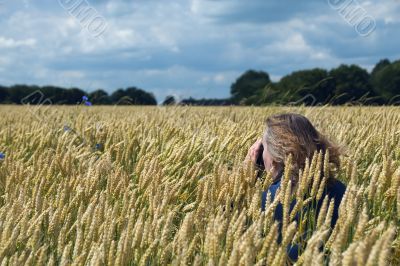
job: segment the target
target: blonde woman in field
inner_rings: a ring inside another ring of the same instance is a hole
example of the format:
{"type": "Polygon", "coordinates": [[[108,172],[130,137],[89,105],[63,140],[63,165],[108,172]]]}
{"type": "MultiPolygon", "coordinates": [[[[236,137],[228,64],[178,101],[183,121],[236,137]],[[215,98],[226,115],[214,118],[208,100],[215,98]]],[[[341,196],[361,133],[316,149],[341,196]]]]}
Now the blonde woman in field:
{"type": "MultiPolygon", "coordinates": [[[[271,116],[266,119],[266,129],[263,135],[262,139],[256,141],[249,150],[246,159],[251,161],[258,167],[271,173],[273,181],[272,185],[262,194],[261,207],[263,211],[266,209],[267,196],[270,193],[272,202],[281,184],[281,179],[284,173],[285,167],[285,162],[291,153],[292,158],[291,169],[293,174],[289,177],[294,188],[299,183],[298,176],[299,170],[304,171],[307,157],[311,161],[315,152],[321,152],[325,155],[329,150],[329,164],[339,169],[341,152],[340,147],[329,140],[318,131],[307,118],[299,114],[291,113],[285,113],[271,116]]],[[[334,208],[331,221],[331,227],[334,227],[338,218],[338,214],[339,206],[345,191],[346,187],[342,182],[329,175],[326,181],[323,193],[319,201],[315,204],[317,217],[325,196],[328,196],[329,200],[334,199],[334,208]]],[[[274,216],[275,220],[282,222],[283,212],[281,203],[276,208],[274,216]]],[[[297,246],[293,246],[288,248],[289,257],[293,260],[297,259],[298,253],[297,246]]],[[[294,207],[296,201],[292,201],[290,207],[294,207]]],[[[322,180],[322,171],[320,177],[322,180]]]]}

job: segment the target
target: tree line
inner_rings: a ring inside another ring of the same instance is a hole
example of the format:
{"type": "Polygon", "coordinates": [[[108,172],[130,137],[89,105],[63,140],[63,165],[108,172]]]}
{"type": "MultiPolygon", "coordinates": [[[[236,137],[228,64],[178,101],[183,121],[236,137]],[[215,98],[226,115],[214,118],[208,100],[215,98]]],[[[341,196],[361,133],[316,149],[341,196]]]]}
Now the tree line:
{"type": "Polygon", "coordinates": [[[370,74],[367,70],[355,65],[341,65],[329,71],[321,68],[317,68],[306,70],[295,71],[281,78],[280,82],[272,82],[268,73],[263,71],[248,70],[237,79],[231,86],[231,97],[226,99],[203,99],[199,100],[191,99],[183,100],[184,103],[195,105],[228,105],[326,105],[400,105],[400,60],[391,62],[387,59],[383,59],[376,64],[370,74]]]}
{"type": "MultiPolygon", "coordinates": [[[[172,96],[167,96],[162,105],[203,105],[207,106],[224,105],[313,105],[326,104],[335,105],[352,104],[375,105],[400,105],[400,60],[392,62],[385,58],[377,63],[371,72],[356,65],[341,65],[329,71],[321,68],[296,71],[285,76],[278,82],[272,82],[268,73],[264,71],[249,70],[244,73],[231,85],[229,98],[223,99],[196,99],[190,98],[179,101],[172,96]]],[[[43,104],[76,104],[82,102],[82,97],[86,96],[92,104],[103,105],[157,105],[157,101],[154,95],[136,87],[131,87],[124,89],[119,89],[110,94],[101,89],[88,93],[78,88],[64,88],[53,86],[45,86],[15,85],[10,87],[0,86],[0,103],[7,104],[18,104],[27,103],[36,104],[40,102],[37,96],[33,97],[37,92],[47,99],[43,104]]]]}
{"type": "Polygon", "coordinates": [[[82,99],[87,99],[91,104],[104,105],[158,105],[154,95],[141,89],[135,87],[131,87],[124,89],[119,89],[115,91],[110,95],[105,91],[101,89],[88,93],[78,88],[69,88],[69,89],[53,86],[45,86],[15,85],[10,87],[0,86],[0,103],[7,104],[53,104],[70,105],[82,103],[82,99]]]}

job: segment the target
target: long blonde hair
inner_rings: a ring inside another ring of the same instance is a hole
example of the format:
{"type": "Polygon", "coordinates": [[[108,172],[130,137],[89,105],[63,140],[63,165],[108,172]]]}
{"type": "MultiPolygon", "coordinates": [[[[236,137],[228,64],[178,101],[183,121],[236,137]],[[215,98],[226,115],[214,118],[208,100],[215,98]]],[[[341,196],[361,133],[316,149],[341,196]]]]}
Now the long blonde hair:
{"type": "MultiPolygon", "coordinates": [[[[274,167],[280,170],[284,169],[284,163],[290,153],[292,156],[292,174],[297,175],[299,170],[305,167],[306,158],[311,160],[315,152],[322,152],[324,155],[328,149],[329,151],[329,162],[334,168],[339,169],[340,165],[340,156],[343,150],[342,147],[334,143],[318,131],[306,117],[302,115],[294,113],[286,113],[269,116],[266,120],[266,128],[264,136],[267,145],[267,149],[271,155],[274,167]]],[[[293,178],[296,183],[298,178],[293,178]]],[[[330,176],[326,178],[331,178],[330,176]]]]}

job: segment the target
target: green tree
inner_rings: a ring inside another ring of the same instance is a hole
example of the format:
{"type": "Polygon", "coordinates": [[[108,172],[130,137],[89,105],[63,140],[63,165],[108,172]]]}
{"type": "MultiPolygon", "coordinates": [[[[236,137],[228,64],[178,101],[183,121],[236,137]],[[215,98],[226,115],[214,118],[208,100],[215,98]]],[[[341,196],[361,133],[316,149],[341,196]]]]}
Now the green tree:
{"type": "Polygon", "coordinates": [[[333,104],[343,104],[351,102],[358,102],[362,104],[360,101],[366,97],[372,97],[376,96],[371,85],[369,73],[364,69],[356,65],[340,65],[339,67],[331,70],[329,74],[334,79],[336,86],[334,95],[333,104]]]}
{"type": "Polygon", "coordinates": [[[170,95],[166,97],[162,104],[163,105],[175,105],[176,103],[175,97],[170,95]]]}
{"type": "Polygon", "coordinates": [[[63,99],[62,103],[65,104],[80,104],[82,101],[82,97],[86,95],[86,92],[78,88],[72,88],[70,89],[64,90],[63,93],[62,97],[63,99]]]}
{"type": "Polygon", "coordinates": [[[50,100],[52,104],[63,104],[67,102],[68,102],[68,100],[64,98],[67,93],[67,90],[63,88],[52,86],[46,86],[39,88],[39,89],[41,93],[43,93],[45,99],[42,100],[48,99],[50,100]]]}
{"type": "Polygon", "coordinates": [[[8,88],[3,86],[0,86],[0,103],[6,103],[8,100],[9,95],[8,88]]]}
{"type": "Polygon", "coordinates": [[[261,71],[248,70],[237,79],[231,86],[231,99],[234,104],[258,104],[257,100],[262,91],[267,85],[271,83],[270,77],[269,77],[268,73],[261,71]]]}
{"type": "Polygon", "coordinates": [[[111,99],[114,104],[123,105],[157,105],[157,102],[153,94],[137,88],[135,87],[130,87],[125,90],[121,89],[119,89],[116,91],[111,95],[111,99]]]}
{"type": "Polygon", "coordinates": [[[326,103],[333,96],[335,87],[332,78],[329,78],[326,70],[318,68],[313,68],[315,69],[296,71],[286,76],[285,76],[278,82],[276,86],[279,92],[279,96],[276,100],[282,104],[293,103],[309,105],[314,105],[320,103],[326,103]]]}
{"type": "Polygon", "coordinates": [[[157,102],[154,95],[143,90],[135,87],[131,87],[126,89],[126,96],[130,97],[135,105],[157,105],[157,102]]]}
{"type": "Polygon", "coordinates": [[[371,81],[373,85],[375,90],[379,93],[388,104],[392,104],[394,102],[399,102],[400,92],[400,60],[380,66],[379,68],[376,66],[371,76],[371,81]]]}
{"type": "Polygon", "coordinates": [[[38,97],[39,96],[31,97],[29,96],[35,93],[34,92],[39,90],[40,88],[36,86],[30,86],[22,84],[18,84],[10,87],[8,91],[9,91],[9,98],[12,103],[20,104],[25,103],[36,104],[40,104],[41,98],[43,98],[42,96],[38,97]],[[26,101],[24,100],[28,98],[30,98],[26,101]]]}
{"type": "Polygon", "coordinates": [[[371,73],[371,77],[372,76],[374,75],[385,67],[391,64],[391,62],[387,59],[383,59],[381,60],[376,64],[371,73]]]}
{"type": "Polygon", "coordinates": [[[94,91],[89,94],[89,101],[94,104],[101,105],[105,105],[110,103],[111,101],[108,95],[108,93],[103,90],[99,89],[94,91]]]}
{"type": "Polygon", "coordinates": [[[110,97],[113,104],[122,105],[126,105],[133,104],[129,101],[122,101],[122,99],[125,95],[125,91],[124,90],[120,88],[113,92],[110,97]]]}

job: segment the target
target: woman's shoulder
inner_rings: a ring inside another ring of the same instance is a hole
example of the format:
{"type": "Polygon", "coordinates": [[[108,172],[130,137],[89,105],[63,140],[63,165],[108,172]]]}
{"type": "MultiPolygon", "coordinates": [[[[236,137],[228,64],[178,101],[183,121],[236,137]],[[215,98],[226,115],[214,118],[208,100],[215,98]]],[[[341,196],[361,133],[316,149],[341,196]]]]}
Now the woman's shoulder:
{"type": "Polygon", "coordinates": [[[271,198],[274,199],[276,193],[280,186],[281,182],[282,181],[278,180],[274,182],[268,187],[268,189],[263,192],[263,197],[266,197],[268,193],[271,193],[271,198]]]}
{"type": "Polygon", "coordinates": [[[281,183],[280,179],[279,181],[277,181],[270,185],[269,190],[276,192],[279,188],[281,184],[281,183]]]}
{"type": "Polygon", "coordinates": [[[270,185],[267,190],[266,190],[262,192],[262,196],[261,205],[262,211],[265,211],[266,203],[268,194],[270,194],[271,198],[271,200],[274,200],[278,189],[279,189],[281,183],[280,180],[279,180],[270,185]]]}

